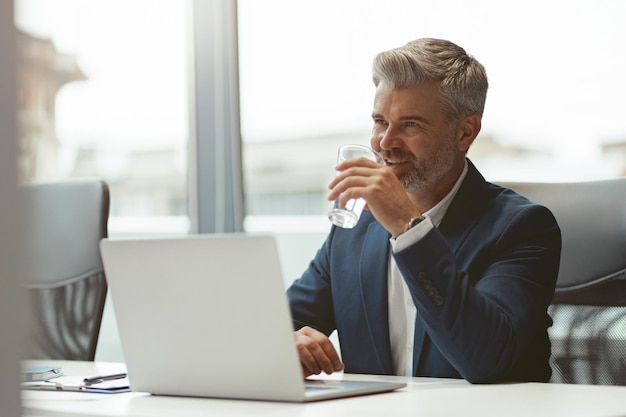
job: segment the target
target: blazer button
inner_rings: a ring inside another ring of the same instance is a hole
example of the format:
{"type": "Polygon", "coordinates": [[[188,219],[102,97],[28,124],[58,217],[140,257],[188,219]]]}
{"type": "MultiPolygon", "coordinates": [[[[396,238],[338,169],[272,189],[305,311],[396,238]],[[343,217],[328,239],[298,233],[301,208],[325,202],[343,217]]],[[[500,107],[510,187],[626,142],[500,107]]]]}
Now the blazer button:
{"type": "Polygon", "coordinates": [[[428,293],[431,298],[436,298],[437,295],[438,297],[438,292],[436,288],[431,288],[428,292],[428,293]]]}
{"type": "Polygon", "coordinates": [[[434,297],[434,301],[435,305],[439,306],[443,304],[444,302],[444,298],[440,295],[438,295],[434,297]]]}
{"type": "Polygon", "coordinates": [[[420,273],[419,271],[417,278],[418,282],[419,282],[423,283],[426,279],[427,278],[427,274],[423,271],[421,271],[420,273]]]}

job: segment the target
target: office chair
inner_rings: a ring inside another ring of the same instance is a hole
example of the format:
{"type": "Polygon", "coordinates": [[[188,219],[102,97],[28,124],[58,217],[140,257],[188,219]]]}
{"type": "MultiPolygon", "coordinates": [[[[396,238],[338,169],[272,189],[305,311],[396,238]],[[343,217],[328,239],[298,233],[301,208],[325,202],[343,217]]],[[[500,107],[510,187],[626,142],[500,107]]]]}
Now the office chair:
{"type": "Polygon", "coordinates": [[[549,312],[555,322],[549,331],[552,344],[551,364],[553,369],[552,382],[570,383],[626,385],[626,178],[572,183],[500,183],[517,191],[532,200],[548,207],[554,214],[561,229],[562,237],[562,253],[555,294],[549,312]]]}
{"type": "Polygon", "coordinates": [[[23,240],[20,249],[28,260],[20,268],[21,282],[26,291],[23,306],[23,325],[25,340],[23,359],[94,360],[106,295],[107,287],[99,251],[99,241],[107,236],[109,209],[109,190],[106,182],[89,179],[21,186],[18,194],[23,215],[23,240]]]}

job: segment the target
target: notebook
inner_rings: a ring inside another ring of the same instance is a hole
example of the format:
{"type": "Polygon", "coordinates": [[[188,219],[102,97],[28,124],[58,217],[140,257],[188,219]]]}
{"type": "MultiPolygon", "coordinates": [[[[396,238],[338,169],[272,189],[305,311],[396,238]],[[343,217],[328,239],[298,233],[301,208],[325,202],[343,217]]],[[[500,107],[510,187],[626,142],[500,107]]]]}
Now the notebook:
{"type": "Polygon", "coordinates": [[[377,380],[367,381],[317,381],[305,384],[294,341],[293,329],[274,235],[237,233],[201,235],[169,238],[123,239],[103,239],[100,248],[129,378],[131,390],[163,395],[302,402],[391,391],[403,387],[404,383],[377,380]]]}

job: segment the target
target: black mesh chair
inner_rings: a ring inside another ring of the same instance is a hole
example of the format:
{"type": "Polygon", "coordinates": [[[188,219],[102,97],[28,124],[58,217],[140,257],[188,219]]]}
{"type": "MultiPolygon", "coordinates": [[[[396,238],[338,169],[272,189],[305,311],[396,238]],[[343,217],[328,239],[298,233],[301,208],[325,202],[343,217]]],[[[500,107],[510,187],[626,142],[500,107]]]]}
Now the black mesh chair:
{"type": "Polygon", "coordinates": [[[562,232],[562,254],[555,295],[549,311],[555,323],[550,330],[552,349],[553,382],[569,383],[626,385],[626,178],[572,183],[503,183],[529,198],[550,208],[558,221],[562,232]]]}
{"type": "Polygon", "coordinates": [[[99,180],[73,180],[64,182],[37,184],[20,187],[19,194],[24,223],[22,235],[24,239],[21,250],[27,260],[20,268],[21,282],[25,290],[23,325],[25,340],[23,355],[24,359],[94,360],[107,289],[98,246],[100,240],[107,236],[109,209],[109,192],[107,184],[99,180]]]}

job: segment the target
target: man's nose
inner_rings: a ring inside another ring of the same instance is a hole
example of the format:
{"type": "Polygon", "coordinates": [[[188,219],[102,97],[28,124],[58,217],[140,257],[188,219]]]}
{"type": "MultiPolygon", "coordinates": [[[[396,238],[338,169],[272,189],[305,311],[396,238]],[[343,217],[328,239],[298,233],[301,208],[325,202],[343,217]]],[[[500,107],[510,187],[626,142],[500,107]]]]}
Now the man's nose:
{"type": "Polygon", "coordinates": [[[394,126],[390,125],[384,132],[382,132],[378,139],[378,144],[381,150],[385,150],[402,147],[404,143],[400,134],[394,126]]]}

